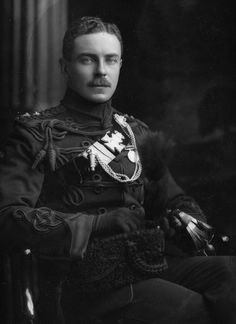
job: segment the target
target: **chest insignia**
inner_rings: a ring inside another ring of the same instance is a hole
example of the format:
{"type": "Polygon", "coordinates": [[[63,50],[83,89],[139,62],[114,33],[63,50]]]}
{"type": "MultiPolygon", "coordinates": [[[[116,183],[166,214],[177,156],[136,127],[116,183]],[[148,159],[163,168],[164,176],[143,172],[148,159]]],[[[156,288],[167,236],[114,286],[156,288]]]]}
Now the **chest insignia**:
{"type": "Polygon", "coordinates": [[[125,137],[119,132],[115,130],[114,133],[108,134],[108,133],[102,138],[102,142],[103,140],[105,146],[109,148],[110,150],[114,152],[117,151],[120,153],[124,148],[125,146],[123,143],[123,141],[125,137]]]}
{"type": "Polygon", "coordinates": [[[125,137],[122,133],[116,130],[109,131],[99,140],[94,143],[90,146],[83,152],[78,155],[90,160],[90,168],[93,172],[98,164],[102,167],[104,171],[110,175],[113,178],[120,182],[130,182],[134,181],[138,179],[141,173],[142,169],[141,164],[138,153],[134,134],[130,126],[126,121],[125,117],[115,114],[114,118],[116,122],[121,128],[125,135],[128,137],[129,142],[128,146],[124,144],[125,137]],[[128,157],[131,162],[135,163],[134,173],[130,178],[125,174],[115,172],[109,165],[112,160],[116,158],[116,156],[124,150],[124,149],[128,151],[128,157]]]}

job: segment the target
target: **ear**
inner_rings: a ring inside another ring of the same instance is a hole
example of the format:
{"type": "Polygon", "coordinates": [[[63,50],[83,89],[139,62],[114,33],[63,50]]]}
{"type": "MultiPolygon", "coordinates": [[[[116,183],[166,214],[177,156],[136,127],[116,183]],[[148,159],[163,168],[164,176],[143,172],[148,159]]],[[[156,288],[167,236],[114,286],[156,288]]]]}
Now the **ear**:
{"type": "Polygon", "coordinates": [[[68,63],[64,58],[60,58],[59,61],[60,67],[62,74],[64,74],[65,77],[69,76],[68,75],[68,68],[67,70],[68,63]]]}
{"type": "Polygon", "coordinates": [[[122,67],[123,61],[124,60],[120,59],[120,69],[122,67]]]}

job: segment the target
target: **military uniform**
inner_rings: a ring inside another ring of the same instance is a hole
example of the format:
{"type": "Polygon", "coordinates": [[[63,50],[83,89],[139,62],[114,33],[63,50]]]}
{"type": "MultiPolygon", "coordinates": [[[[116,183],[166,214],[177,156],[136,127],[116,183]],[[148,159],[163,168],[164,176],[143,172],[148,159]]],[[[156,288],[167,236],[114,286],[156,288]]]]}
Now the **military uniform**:
{"type": "MultiPolygon", "coordinates": [[[[124,146],[130,145],[130,139],[120,125],[114,121],[114,114],[122,115],[112,108],[109,102],[99,105],[95,114],[91,112],[91,107],[81,107],[81,102],[78,104],[75,93],[68,92],[59,107],[48,109],[40,113],[25,114],[17,117],[15,128],[9,140],[1,167],[1,236],[6,246],[11,247],[48,248],[59,244],[61,253],[66,255],[71,233],[67,232],[66,214],[69,218],[76,213],[81,220],[81,240],[79,248],[82,252],[91,233],[91,220],[86,218],[86,214],[102,213],[120,206],[132,206],[144,203],[144,180],[142,175],[133,181],[120,182],[110,176],[100,165],[95,166],[95,171],[91,171],[89,158],[85,158],[81,155],[95,142],[106,135],[106,133],[114,128],[123,136],[124,146]],[[15,234],[9,236],[9,232],[15,234]]],[[[131,178],[136,164],[129,158],[129,154],[133,149],[127,149],[122,147],[121,151],[113,152],[115,157],[110,164],[113,171],[131,178]]],[[[164,199],[166,203],[183,192],[175,183],[169,175],[163,174],[166,195],[164,199]]],[[[126,116],[127,122],[131,126],[136,138],[140,136],[147,130],[147,126],[134,118],[126,116]]]]}
{"type": "MultiPolygon", "coordinates": [[[[111,101],[101,104],[93,105],[85,101],[72,91],[68,89],[64,98],[59,106],[39,112],[19,116],[15,122],[15,127],[6,146],[4,157],[1,162],[1,182],[0,189],[1,213],[0,222],[2,246],[6,249],[13,250],[25,248],[31,248],[38,255],[55,259],[68,261],[85,256],[88,245],[93,234],[94,218],[90,215],[102,215],[123,206],[132,210],[138,210],[145,206],[147,219],[156,220],[168,210],[181,210],[193,215],[200,220],[205,221],[205,217],[198,205],[191,198],[187,197],[181,188],[176,184],[165,165],[164,161],[158,161],[161,172],[157,173],[155,181],[146,178],[145,167],[143,171],[137,148],[144,134],[148,132],[147,126],[139,120],[116,111],[111,105],[111,101]]],[[[171,250],[170,255],[176,255],[186,256],[186,252],[171,250]]]]}

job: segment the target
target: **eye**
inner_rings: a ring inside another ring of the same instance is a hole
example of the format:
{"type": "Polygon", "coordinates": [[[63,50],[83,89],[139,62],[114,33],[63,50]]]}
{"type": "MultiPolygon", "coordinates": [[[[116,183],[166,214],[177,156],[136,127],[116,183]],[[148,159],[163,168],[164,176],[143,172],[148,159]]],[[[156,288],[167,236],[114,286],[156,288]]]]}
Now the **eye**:
{"type": "Polygon", "coordinates": [[[106,60],[107,63],[110,64],[117,64],[119,62],[119,58],[117,57],[108,57],[106,60]]]}
{"type": "Polygon", "coordinates": [[[90,64],[94,61],[93,58],[92,58],[88,56],[84,56],[80,58],[79,61],[80,63],[85,64],[90,64]]]}

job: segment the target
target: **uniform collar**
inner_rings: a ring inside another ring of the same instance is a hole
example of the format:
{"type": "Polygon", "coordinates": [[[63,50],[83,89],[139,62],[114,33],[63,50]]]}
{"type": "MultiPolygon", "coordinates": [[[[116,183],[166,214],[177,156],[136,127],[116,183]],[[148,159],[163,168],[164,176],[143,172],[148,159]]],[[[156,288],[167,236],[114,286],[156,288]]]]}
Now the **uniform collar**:
{"type": "Polygon", "coordinates": [[[69,88],[67,88],[65,95],[61,102],[66,108],[69,113],[76,117],[85,122],[91,121],[95,121],[100,122],[105,129],[111,122],[111,118],[113,113],[113,109],[111,105],[111,100],[103,103],[97,103],[91,102],[83,98],[73,90],[69,88]]]}

